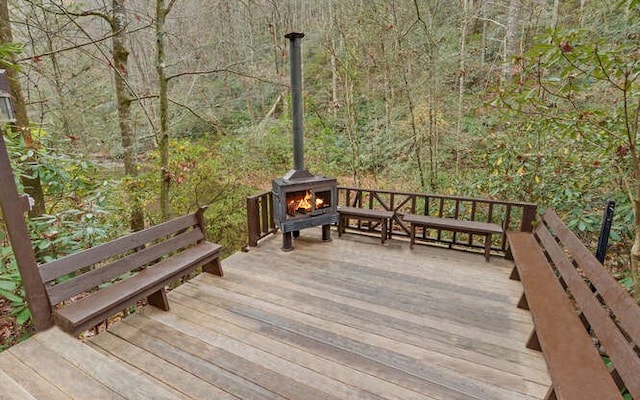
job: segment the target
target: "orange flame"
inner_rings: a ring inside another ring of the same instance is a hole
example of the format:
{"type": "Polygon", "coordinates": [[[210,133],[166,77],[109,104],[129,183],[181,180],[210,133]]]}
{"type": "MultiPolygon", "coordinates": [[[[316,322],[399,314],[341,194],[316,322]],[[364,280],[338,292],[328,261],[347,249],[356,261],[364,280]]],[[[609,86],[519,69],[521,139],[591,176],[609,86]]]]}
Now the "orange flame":
{"type": "MultiPolygon", "coordinates": [[[[310,190],[307,190],[304,197],[300,199],[294,199],[289,201],[287,209],[289,215],[294,216],[296,212],[302,211],[303,212],[312,212],[312,195],[310,190]]],[[[324,200],[320,198],[315,198],[315,208],[317,209],[322,208],[324,204],[324,200]]]]}

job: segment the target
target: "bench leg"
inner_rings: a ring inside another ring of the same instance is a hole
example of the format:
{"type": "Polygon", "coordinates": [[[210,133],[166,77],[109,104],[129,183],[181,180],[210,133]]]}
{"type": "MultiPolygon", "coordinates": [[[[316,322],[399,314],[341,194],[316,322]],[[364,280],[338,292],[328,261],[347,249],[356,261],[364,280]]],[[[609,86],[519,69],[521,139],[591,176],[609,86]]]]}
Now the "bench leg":
{"type": "Polygon", "coordinates": [[[345,229],[345,221],[346,217],[344,214],[340,214],[339,216],[338,225],[338,234],[340,238],[345,229]]]}
{"type": "Polygon", "coordinates": [[[223,271],[220,262],[219,258],[216,258],[216,259],[206,264],[202,267],[203,272],[205,272],[216,275],[222,277],[223,275],[223,271]]]}
{"type": "Polygon", "coordinates": [[[557,397],[554,390],[553,386],[551,386],[548,391],[544,399],[545,400],[557,400],[557,397]]]}
{"type": "Polygon", "coordinates": [[[413,248],[415,241],[415,229],[416,227],[414,223],[411,223],[410,226],[410,249],[414,249],[413,248]]]}
{"type": "Polygon", "coordinates": [[[165,311],[169,311],[170,308],[169,305],[166,293],[166,290],[163,288],[148,296],[147,299],[149,304],[165,311]]]}
{"type": "Polygon", "coordinates": [[[525,295],[524,292],[523,293],[521,296],[517,305],[517,308],[525,310],[529,310],[529,308],[527,300],[525,295]]]}
{"type": "Polygon", "coordinates": [[[509,279],[517,281],[520,281],[520,278],[519,273],[516,266],[514,264],[514,266],[511,273],[509,277],[509,279]]]}
{"type": "Polygon", "coordinates": [[[491,234],[487,234],[485,237],[485,258],[486,262],[489,262],[490,260],[491,240],[492,235],[491,234]]]}
{"type": "Polygon", "coordinates": [[[381,221],[381,244],[384,244],[387,234],[387,220],[386,218],[382,218],[381,221]]]}
{"type": "Polygon", "coordinates": [[[526,348],[538,351],[542,351],[541,347],[536,330],[534,327],[526,344],[526,348]]]}

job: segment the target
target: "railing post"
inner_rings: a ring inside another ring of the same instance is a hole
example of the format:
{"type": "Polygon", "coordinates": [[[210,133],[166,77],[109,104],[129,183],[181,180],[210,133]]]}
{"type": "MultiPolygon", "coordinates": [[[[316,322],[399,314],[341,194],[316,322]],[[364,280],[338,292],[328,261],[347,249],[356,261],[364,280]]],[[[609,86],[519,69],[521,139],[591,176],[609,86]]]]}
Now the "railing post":
{"type": "Polygon", "coordinates": [[[52,326],[51,309],[44,285],[40,277],[33,247],[24,218],[24,205],[23,198],[19,196],[12,171],[3,136],[0,132],[0,204],[9,235],[10,240],[19,270],[36,331],[42,331],[52,326]]]}
{"type": "Polygon", "coordinates": [[[533,232],[533,223],[536,218],[537,205],[525,205],[523,208],[523,213],[520,230],[523,232],[533,232]]]}
{"type": "Polygon", "coordinates": [[[258,199],[256,196],[251,196],[246,198],[247,218],[247,222],[249,245],[251,247],[257,247],[260,234],[259,231],[258,201],[258,199]]]}

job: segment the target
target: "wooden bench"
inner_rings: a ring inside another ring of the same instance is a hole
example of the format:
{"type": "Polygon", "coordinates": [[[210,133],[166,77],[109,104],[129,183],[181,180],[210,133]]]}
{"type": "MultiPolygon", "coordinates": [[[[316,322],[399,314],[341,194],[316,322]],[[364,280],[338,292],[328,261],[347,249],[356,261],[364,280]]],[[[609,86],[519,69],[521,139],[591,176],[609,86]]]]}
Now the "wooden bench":
{"type": "Polygon", "coordinates": [[[165,287],[201,266],[203,271],[222,276],[223,272],[219,261],[220,245],[210,243],[205,240],[203,214],[206,208],[202,207],[196,212],[146,229],[42,265],[38,268],[46,289],[53,312],[54,322],[67,332],[75,335],[92,327],[141,300],[147,298],[149,304],[165,310],[169,309],[165,287]],[[85,297],[64,302],[81,293],[90,293],[85,297]]]}
{"type": "Polygon", "coordinates": [[[640,362],[638,346],[640,342],[640,307],[628,293],[606,270],[551,209],[547,209],[533,232],[507,232],[509,251],[507,255],[514,259],[515,267],[512,273],[512,279],[521,280],[524,291],[518,307],[530,310],[534,324],[534,329],[526,347],[543,351],[553,383],[545,399],[574,399],[587,400],[622,399],[621,388],[625,388],[636,399],[640,399],[640,362]],[[602,359],[599,347],[604,351],[612,364],[609,369],[602,359]]]}
{"type": "MultiPolygon", "coordinates": [[[[345,230],[349,219],[355,219],[379,223],[381,227],[381,242],[383,245],[387,237],[390,237],[391,219],[394,215],[394,211],[381,210],[362,208],[344,206],[340,206],[337,208],[339,213],[338,230],[339,237],[345,230]]],[[[374,229],[372,225],[370,229],[374,229]]]]}
{"type": "Polygon", "coordinates": [[[410,224],[410,248],[412,249],[415,243],[415,235],[416,227],[420,226],[426,229],[435,229],[484,236],[484,245],[485,249],[484,253],[487,263],[490,259],[491,243],[491,238],[493,234],[503,234],[503,229],[498,225],[494,223],[490,223],[475,221],[458,220],[451,218],[444,218],[414,214],[404,214],[403,220],[410,224]]]}

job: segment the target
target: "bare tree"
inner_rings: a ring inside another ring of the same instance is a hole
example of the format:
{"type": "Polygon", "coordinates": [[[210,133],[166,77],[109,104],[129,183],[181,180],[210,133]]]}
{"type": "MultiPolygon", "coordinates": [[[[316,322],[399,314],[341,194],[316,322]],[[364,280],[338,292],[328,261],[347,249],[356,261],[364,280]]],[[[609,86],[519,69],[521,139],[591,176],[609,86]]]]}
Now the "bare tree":
{"type": "Polygon", "coordinates": [[[160,176],[161,180],[160,193],[160,206],[163,220],[167,220],[170,218],[171,208],[169,195],[172,178],[169,165],[169,142],[168,119],[168,80],[166,76],[165,41],[165,29],[166,17],[177,0],[171,0],[167,8],[164,0],[156,0],[156,20],[155,24],[156,38],[156,68],[158,77],[159,97],[160,133],[159,149],[160,151],[160,176]]]}
{"type": "Polygon", "coordinates": [[[505,39],[503,66],[503,80],[509,80],[514,76],[515,72],[513,58],[515,58],[517,54],[517,37],[516,33],[519,27],[519,23],[521,7],[521,0],[510,0],[509,3],[507,21],[504,41],[505,39]]]}
{"type": "MultiPolygon", "coordinates": [[[[125,175],[132,177],[138,176],[138,171],[135,152],[135,135],[131,123],[131,96],[128,81],[129,71],[128,60],[129,52],[126,45],[127,39],[127,15],[125,1],[119,0],[112,0],[112,14],[109,20],[113,36],[112,40],[113,46],[112,50],[113,70],[120,130],[121,141],[124,152],[124,163],[125,175]]],[[[134,191],[132,195],[132,207],[130,217],[132,230],[136,231],[144,228],[144,214],[138,197],[134,191]]]]}
{"type": "MultiPolygon", "coordinates": [[[[124,171],[126,176],[135,178],[138,174],[138,169],[135,152],[135,136],[131,122],[131,105],[132,101],[131,86],[128,81],[129,73],[128,59],[129,53],[127,46],[127,33],[128,20],[125,2],[121,0],[112,0],[111,14],[96,11],[72,12],[61,8],[61,12],[70,18],[83,17],[98,17],[106,21],[110,28],[112,44],[110,65],[114,81],[121,143],[123,150],[124,171]]],[[[130,216],[131,229],[135,231],[144,228],[144,216],[141,204],[134,192],[130,192],[132,205],[130,216]]]]}

